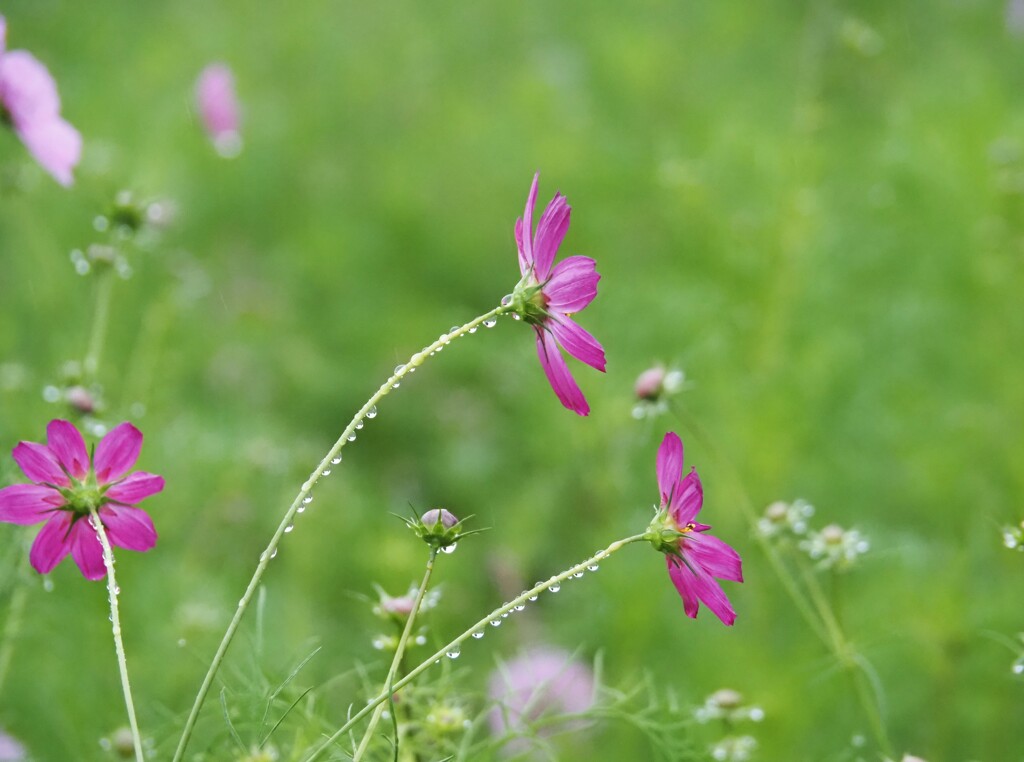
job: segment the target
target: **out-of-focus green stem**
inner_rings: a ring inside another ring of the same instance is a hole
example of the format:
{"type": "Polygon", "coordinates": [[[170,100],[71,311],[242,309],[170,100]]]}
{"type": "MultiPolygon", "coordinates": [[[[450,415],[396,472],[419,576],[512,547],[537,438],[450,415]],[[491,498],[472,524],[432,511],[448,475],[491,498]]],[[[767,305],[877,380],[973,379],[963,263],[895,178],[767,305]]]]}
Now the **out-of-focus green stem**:
{"type": "Polygon", "coordinates": [[[826,629],[816,615],[814,610],[771,542],[758,530],[756,513],[751,500],[735,467],[730,459],[723,455],[697,421],[678,405],[670,405],[670,409],[684,427],[688,429],[717,462],[724,472],[734,491],[740,498],[739,506],[750,528],[751,534],[759,546],[774,572],[806,623],[827,648],[830,643],[830,638],[826,629]]]}
{"type": "MultiPolygon", "coordinates": [[[[425,594],[432,573],[437,551],[432,548],[429,555],[425,572],[412,608],[396,648],[395,654],[384,684],[384,691],[389,697],[393,695],[395,678],[404,655],[406,647],[425,594]]],[[[367,748],[385,707],[385,703],[378,704],[364,734],[363,738],[353,758],[353,762],[359,762],[367,748]]]]}
{"type": "Polygon", "coordinates": [[[119,589],[115,577],[113,552],[101,519],[94,508],[90,513],[90,523],[94,528],[102,546],[104,563],[106,568],[108,595],[110,605],[112,628],[122,687],[137,762],[144,762],[140,733],[138,727],[131,691],[126,658],[122,637],[118,603],[119,589]]]}
{"type": "Polygon", "coordinates": [[[736,492],[741,498],[740,507],[750,525],[752,534],[787,593],[808,625],[852,678],[856,696],[866,715],[877,743],[883,752],[891,756],[892,750],[881,712],[878,699],[868,681],[862,658],[845,636],[838,619],[817,578],[805,563],[798,562],[804,583],[805,594],[770,541],[757,528],[757,518],[752,503],[732,462],[721,454],[696,420],[677,405],[670,405],[671,409],[682,425],[692,433],[711,454],[723,469],[736,492]]]}
{"type": "Polygon", "coordinates": [[[104,267],[96,271],[96,299],[91,331],[83,364],[83,371],[87,383],[95,380],[98,370],[106,335],[115,273],[112,267],[104,267]]]}
{"type": "Polygon", "coordinates": [[[547,590],[573,576],[582,573],[619,550],[626,545],[646,539],[646,534],[638,534],[614,542],[585,560],[556,575],[526,591],[483,617],[400,679],[390,688],[372,699],[333,734],[311,753],[304,762],[314,762],[340,737],[399,689],[409,683],[448,653],[456,649],[474,633],[488,626],[491,621],[501,618],[518,607],[524,606],[543,591],[547,590]]]}
{"type": "Polygon", "coordinates": [[[3,695],[3,688],[9,669],[17,639],[20,631],[28,596],[28,588],[25,577],[29,565],[28,554],[24,553],[13,583],[13,589],[0,645],[0,695],[3,695]]]}
{"type": "Polygon", "coordinates": [[[406,364],[399,366],[357,412],[338,439],[302,486],[259,559],[255,572],[240,600],[198,692],[185,724],[172,762],[180,762],[190,739],[198,715],[231,642],[266,569],[284,535],[292,525],[295,517],[304,506],[314,486],[348,442],[364,419],[391,390],[398,387],[404,378],[425,362],[427,358],[456,338],[475,331],[477,327],[511,311],[511,306],[500,306],[443,335],[412,356],[406,364]]]}
{"type": "Polygon", "coordinates": [[[830,638],[830,647],[837,661],[850,676],[853,684],[854,692],[866,716],[873,735],[880,748],[888,757],[892,757],[893,751],[882,716],[879,698],[868,680],[866,668],[862,662],[863,658],[845,635],[832,607],[817,578],[806,562],[800,561],[800,567],[805,585],[822,621],[828,630],[830,638]]]}

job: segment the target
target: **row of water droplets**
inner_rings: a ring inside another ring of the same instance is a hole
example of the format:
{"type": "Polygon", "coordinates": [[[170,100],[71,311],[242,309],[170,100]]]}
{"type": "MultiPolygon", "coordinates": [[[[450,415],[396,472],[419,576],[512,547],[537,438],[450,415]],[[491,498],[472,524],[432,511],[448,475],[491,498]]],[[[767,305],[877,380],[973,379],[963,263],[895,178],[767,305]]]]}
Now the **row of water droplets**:
{"type": "MultiPolygon", "coordinates": [[[[545,583],[538,582],[533,588],[537,592],[524,591],[515,600],[526,598],[513,605],[506,603],[501,608],[506,610],[488,620],[489,625],[495,628],[499,627],[511,614],[523,611],[527,608],[527,604],[538,600],[541,590],[536,589],[547,584],[546,590],[553,594],[558,593],[561,589],[561,583],[573,579],[581,579],[587,571],[594,572],[599,570],[598,561],[607,556],[607,551],[601,549],[586,564],[585,569],[579,569],[565,577],[560,579],[561,575],[554,575],[545,583]]],[[[450,659],[457,659],[461,654],[460,644],[456,643],[445,651],[445,656],[450,659]]],[[[473,639],[482,640],[486,633],[486,627],[481,627],[472,630],[470,634],[473,639]]],[[[441,659],[437,659],[434,664],[439,663],[441,659]]]]}
{"type": "MultiPolygon", "coordinates": [[[[303,514],[314,500],[312,489],[320,479],[331,475],[334,467],[342,462],[344,456],[338,451],[330,460],[329,464],[320,471],[319,475],[315,475],[302,486],[302,491],[306,493],[295,510],[295,516],[303,514]]],[[[378,413],[376,405],[372,405],[355,423],[353,432],[346,437],[347,441],[354,441],[357,437],[355,430],[362,430],[365,426],[365,420],[375,418],[378,413]]],[[[295,525],[293,520],[284,529],[284,534],[289,534],[294,531],[295,525]]],[[[277,556],[279,548],[275,546],[268,556],[271,560],[277,556]]],[[[261,562],[267,557],[267,550],[260,555],[261,562]]],[[[238,606],[245,605],[241,599],[238,606]]]]}
{"type": "MultiPolygon", "coordinates": [[[[435,342],[430,345],[429,351],[425,350],[414,355],[409,364],[401,364],[395,367],[393,374],[385,384],[385,389],[378,393],[381,396],[394,389],[399,388],[405,375],[414,373],[419,365],[428,357],[437,354],[455,338],[474,333],[478,330],[478,326],[474,325],[464,332],[460,326],[454,326],[447,332],[441,334],[435,342]]],[[[320,479],[331,475],[333,468],[342,462],[342,454],[338,451],[331,459],[329,465],[302,485],[302,491],[306,493],[295,510],[295,516],[304,513],[314,499],[312,489],[320,479]]],[[[357,438],[357,431],[364,429],[366,419],[374,419],[378,413],[376,404],[372,404],[362,416],[357,419],[351,431],[345,437],[346,442],[354,442],[357,438]]],[[[264,550],[260,557],[261,562],[275,558],[279,549],[276,545],[271,551],[264,550]]],[[[497,322],[496,318],[491,317],[481,321],[485,328],[493,328],[497,322]]],[[[295,528],[294,520],[284,527],[284,534],[290,534],[295,528]]],[[[455,551],[455,544],[442,548],[447,555],[455,551]]],[[[502,299],[502,306],[507,306],[511,301],[511,294],[502,299]]],[[[239,608],[245,606],[245,598],[238,601],[239,608]]]]}

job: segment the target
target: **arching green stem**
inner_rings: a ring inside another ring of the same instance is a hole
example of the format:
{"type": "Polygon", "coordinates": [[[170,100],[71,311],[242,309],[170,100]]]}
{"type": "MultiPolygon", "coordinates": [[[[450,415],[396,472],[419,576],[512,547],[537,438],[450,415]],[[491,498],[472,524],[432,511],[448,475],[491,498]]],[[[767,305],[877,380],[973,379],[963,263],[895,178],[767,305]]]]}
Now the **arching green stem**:
{"type": "Polygon", "coordinates": [[[172,762],[181,762],[199,713],[229,646],[269,563],[273,557],[282,538],[305,503],[314,486],[348,442],[362,421],[391,390],[397,387],[404,377],[424,363],[428,357],[454,339],[474,331],[477,327],[511,311],[511,306],[500,306],[445,334],[412,356],[406,364],[399,366],[358,411],[338,439],[301,487],[260,558],[252,578],[241,598],[201,685],[184,727],[172,762]]]}
{"type": "Polygon", "coordinates": [[[614,542],[585,560],[556,575],[526,591],[483,617],[435,653],[426,659],[399,680],[389,689],[376,696],[309,755],[304,762],[314,762],[340,737],[379,705],[388,700],[392,693],[411,682],[448,653],[454,651],[475,632],[479,631],[488,626],[491,621],[501,618],[517,608],[525,605],[542,592],[551,588],[578,574],[582,573],[627,545],[636,542],[645,540],[645,534],[638,534],[614,542]]]}

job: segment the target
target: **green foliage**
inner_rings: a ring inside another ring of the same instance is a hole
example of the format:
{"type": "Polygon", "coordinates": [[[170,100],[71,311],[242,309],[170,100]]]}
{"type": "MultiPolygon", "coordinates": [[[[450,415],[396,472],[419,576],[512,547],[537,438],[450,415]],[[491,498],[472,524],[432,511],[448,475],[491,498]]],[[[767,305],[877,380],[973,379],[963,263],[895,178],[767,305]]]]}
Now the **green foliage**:
{"type": "MultiPolygon", "coordinates": [[[[1021,555],[1002,548],[1000,527],[1020,523],[1024,491],[1024,101],[1023,38],[1012,36],[1000,2],[604,3],[324,2],[259,7],[241,1],[15,0],[4,4],[9,48],[31,49],[57,77],[66,117],[82,131],[86,148],[73,190],[62,189],[33,164],[10,131],[0,129],[0,450],[43,438],[46,421],[75,411],[43,398],[43,388],[73,386],[65,362],[86,357],[98,280],[78,275],[67,253],[111,241],[92,222],[116,207],[118,190],[172,203],[177,215],[151,244],[119,244],[132,276],[116,280],[98,376],[105,423],[131,419],[146,434],[140,468],[165,475],[167,491],[147,502],[161,539],[150,554],[118,553],[121,613],[140,722],[165,759],[230,615],[280,516],[350,417],[396,366],[448,328],[494,307],[519,279],[512,229],[535,170],[541,169],[541,203],[561,189],[575,210],[563,253],[594,256],[603,277],[597,299],[579,321],[605,344],[608,375],[572,365],[593,412],[584,420],[561,408],[538,367],[531,330],[508,319],[453,344],[389,395],[285,539],[265,579],[268,592],[262,626],[250,615],[205,708],[192,751],[235,749],[219,699],[245,747],[287,712],[275,735],[312,740],[338,727],[367,694],[349,670],[375,659],[369,608],[351,594],[406,589],[422,569],[423,547],[392,515],[441,505],[490,529],[438,563],[446,602],[431,615],[436,636],[456,634],[502,599],[646,525],[657,497],[653,456],[666,429],[678,430],[707,490],[703,520],[743,554],[746,583],[726,589],[740,616],[729,630],[707,613],[687,620],[660,557],[638,544],[462,652],[465,683],[481,693],[496,659],[535,639],[604,654],[607,686],[627,684],[646,669],[686,707],[731,686],[766,709],[756,733],[762,759],[857,759],[849,740],[868,731],[844,675],[800,617],[754,539],[729,462],[755,507],[806,497],[822,520],[861,530],[873,548],[841,586],[842,623],[885,687],[886,721],[896,749],[931,759],[1004,759],[1024,753],[1024,684],[1009,671],[1015,655],[990,635],[1021,632],[1021,555]],[[233,67],[244,108],[244,151],[233,161],[217,157],[197,122],[191,89],[202,66],[219,59],[233,67]],[[709,438],[669,416],[633,420],[632,381],[657,361],[684,368],[690,385],[674,402],[709,438]],[[322,648],[291,680],[303,646],[315,638],[322,648]],[[262,641],[258,682],[249,673],[257,630],[262,641]]],[[[33,574],[0,705],[0,724],[45,759],[108,759],[98,741],[125,723],[102,584],[88,584],[67,560],[45,588],[33,574]]],[[[649,754],[650,740],[612,721],[585,744],[587,759],[623,760],[649,754]]],[[[0,622],[6,622],[25,533],[0,524],[0,622]]],[[[10,460],[0,463],[3,484],[19,479],[10,460]]],[[[385,669],[373,663],[366,685],[375,691],[385,669]]]]}

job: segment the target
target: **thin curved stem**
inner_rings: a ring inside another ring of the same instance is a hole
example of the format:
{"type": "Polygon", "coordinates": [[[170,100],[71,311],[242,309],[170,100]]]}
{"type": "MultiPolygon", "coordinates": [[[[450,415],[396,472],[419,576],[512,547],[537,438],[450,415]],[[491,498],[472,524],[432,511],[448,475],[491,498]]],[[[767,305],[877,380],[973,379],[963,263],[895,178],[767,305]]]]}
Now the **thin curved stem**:
{"type": "MultiPolygon", "coordinates": [[[[403,658],[408,641],[413,628],[416,617],[420,609],[432,572],[437,553],[436,549],[431,548],[425,572],[412,608],[396,648],[395,654],[384,684],[384,692],[389,696],[393,695],[395,678],[403,658]]],[[[364,734],[363,738],[353,758],[353,762],[359,762],[367,748],[385,707],[385,703],[378,704],[364,734]]]]}
{"type": "Polygon", "coordinates": [[[222,661],[264,573],[282,538],[292,524],[295,517],[306,504],[314,486],[348,442],[364,419],[391,390],[398,387],[403,378],[425,362],[427,358],[456,338],[471,332],[481,325],[511,311],[511,306],[500,306],[443,335],[412,356],[406,364],[398,366],[392,374],[357,412],[338,439],[301,487],[260,558],[255,571],[237,607],[201,685],[184,727],[172,762],[180,762],[190,739],[196,720],[222,661]]]}
{"type": "Polygon", "coordinates": [[[303,762],[315,762],[334,742],[396,691],[412,681],[447,654],[454,651],[475,632],[480,632],[493,620],[498,620],[518,607],[524,606],[542,592],[555,586],[575,575],[582,573],[627,545],[636,542],[645,540],[646,534],[638,534],[614,542],[585,560],[533,587],[483,617],[454,639],[419,664],[391,686],[390,690],[386,690],[374,697],[307,757],[303,762]]]}
{"type": "Polygon", "coordinates": [[[83,363],[83,370],[86,382],[94,381],[97,374],[107,331],[107,326],[109,319],[109,309],[113,290],[114,270],[108,266],[97,273],[96,302],[90,335],[87,346],[87,350],[83,363]]]}
{"type": "Polygon", "coordinates": [[[112,629],[120,674],[122,688],[137,762],[144,762],[142,747],[131,691],[126,658],[121,633],[118,602],[119,588],[117,584],[114,569],[115,562],[112,549],[104,527],[98,513],[93,508],[90,512],[90,523],[94,528],[102,546],[104,563],[107,573],[107,584],[111,615],[112,629]]]}

